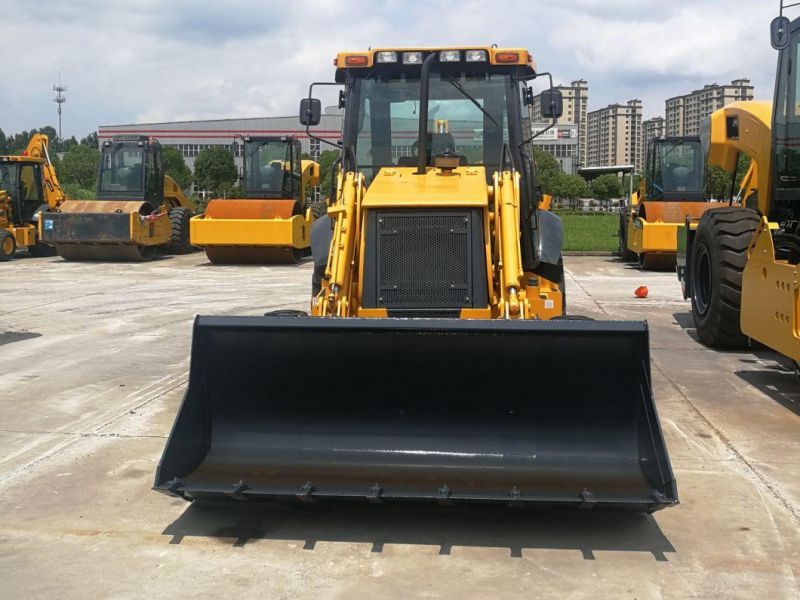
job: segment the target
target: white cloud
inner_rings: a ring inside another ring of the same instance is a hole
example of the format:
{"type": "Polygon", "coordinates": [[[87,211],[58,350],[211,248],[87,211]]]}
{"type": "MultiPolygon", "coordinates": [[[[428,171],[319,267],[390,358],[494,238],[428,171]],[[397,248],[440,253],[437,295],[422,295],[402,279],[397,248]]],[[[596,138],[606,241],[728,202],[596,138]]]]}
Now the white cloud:
{"type": "Polygon", "coordinates": [[[0,81],[0,127],[8,133],[55,122],[55,110],[49,91],[60,69],[69,88],[64,113],[65,134],[81,136],[103,124],[189,119],[295,114],[298,100],[311,82],[332,80],[331,60],[338,50],[397,44],[420,45],[488,43],[529,47],[542,69],[553,71],[561,82],[583,77],[590,83],[590,109],[636,97],[644,100],[646,116],[662,113],[664,99],[710,82],[750,76],[760,97],[770,98],[775,56],[768,43],[768,25],[776,9],[772,2],[726,0],[723,12],[718,0],[673,1],[591,0],[478,2],[472,1],[383,2],[316,0],[303,1],[213,0],[131,0],[122,5],[100,0],[38,1],[0,0],[0,52],[13,61],[0,81]]]}

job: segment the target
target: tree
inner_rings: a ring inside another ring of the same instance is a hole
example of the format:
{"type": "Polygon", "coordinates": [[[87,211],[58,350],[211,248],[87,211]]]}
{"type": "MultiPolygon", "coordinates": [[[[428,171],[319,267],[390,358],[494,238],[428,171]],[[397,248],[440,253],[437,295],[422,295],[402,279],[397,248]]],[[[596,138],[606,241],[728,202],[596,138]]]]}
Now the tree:
{"type": "MultiPolygon", "coordinates": [[[[191,171],[185,163],[182,153],[177,148],[166,146],[162,148],[162,161],[165,175],[169,176],[175,181],[182,190],[186,190],[191,186],[192,180],[192,175],[191,171]]],[[[83,139],[80,144],[84,144],[83,139]]]]}
{"type": "Polygon", "coordinates": [[[640,183],[641,179],[641,175],[637,173],[623,175],[622,190],[623,195],[627,195],[631,189],[635,192],[638,190],[640,183]],[[631,177],[633,178],[632,183],[632,189],[631,186],[631,177]]]}
{"type": "Polygon", "coordinates": [[[329,192],[333,175],[333,164],[339,156],[339,152],[332,150],[327,150],[320,153],[318,161],[320,168],[320,185],[319,185],[322,196],[326,196],[329,192]]]}
{"type": "Polygon", "coordinates": [[[82,145],[88,146],[95,149],[99,147],[98,135],[96,131],[94,131],[89,134],[81,139],[79,143],[82,145]]]}
{"type": "Polygon", "coordinates": [[[611,198],[622,196],[622,188],[619,177],[613,174],[604,174],[593,180],[591,186],[593,196],[599,200],[607,200],[611,198]]]}
{"type": "Polygon", "coordinates": [[[551,193],[559,197],[572,199],[588,196],[588,187],[586,182],[582,176],[562,173],[557,173],[551,180],[551,185],[553,189],[551,193]]]}
{"type": "Polygon", "coordinates": [[[226,195],[238,179],[238,171],[235,164],[233,154],[225,148],[218,146],[214,146],[201,151],[196,158],[194,166],[195,168],[194,181],[196,185],[211,192],[215,196],[220,197],[226,195]]]}
{"type": "Polygon", "coordinates": [[[561,172],[560,163],[548,152],[535,147],[533,149],[533,158],[538,182],[541,186],[544,193],[555,195],[551,187],[551,182],[557,173],[561,172]]]}
{"type": "Polygon", "coordinates": [[[62,183],[74,183],[83,188],[93,188],[95,183],[99,162],[100,153],[97,149],[93,149],[76,143],[68,148],[61,161],[58,177],[62,183]]]}
{"type": "MultiPolygon", "coordinates": [[[[718,200],[727,200],[731,194],[731,174],[719,167],[714,165],[708,165],[706,169],[706,174],[705,187],[707,195],[718,200]]],[[[742,181],[750,166],[751,159],[744,154],[740,154],[736,171],[736,178],[733,191],[734,196],[738,193],[738,189],[742,181]]]]}

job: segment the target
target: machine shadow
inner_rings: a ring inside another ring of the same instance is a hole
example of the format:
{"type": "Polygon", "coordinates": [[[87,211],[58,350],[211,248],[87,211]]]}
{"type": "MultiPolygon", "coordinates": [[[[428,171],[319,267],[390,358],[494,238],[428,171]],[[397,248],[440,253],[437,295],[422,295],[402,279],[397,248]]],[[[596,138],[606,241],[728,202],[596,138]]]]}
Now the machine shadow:
{"type": "Polygon", "coordinates": [[[745,364],[758,364],[758,370],[736,370],[735,374],[743,380],[757,389],[796,415],[800,416],[800,387],[798,387],[798,378],[790,359],[765,349],[754,352],[758,359],[740,359],[745,364]]]}
{"type": "Polygon", "coordinates": [[[28,331],[17,332],[11,331],[0,331],[0,346],[30,339],[41,337],[42,334],[28,331]]]}
{"type": "Polygon", "coordinates": [[[693,319],[691,312],[677,312],[672,314],[673,318],[678,326],[685,331],[688,336],[697,343],[701,343],[697,334],[693,319]]]}
{"type": "Polygon", "coordinates": [[[303,550],[313,550],[317,542],[371,543],[372,552],[381,552],[386,544],[439,547],[439,555],[449,555],[453,547],[497,548],[508,549],[510,557],[521,557],[524,549],[578,550],[588,560],[594,560],[596,551],[650,552],[657,561],[667,561],[666,554],[676,552],[652,515],[594,510],[563,510],[523,511],[488,506],[448,507],[395,504],[379,505],[364,503],[324,503],[309,506],[271,503],[216,502],[195,502],[175,521],[164,529],[163,534],[172,536],[171,544],[180,544],[184,537],[199,536],[232,539],[235,546],[243,546],[250,540],[294,541],[303,544],[303,550]]]}

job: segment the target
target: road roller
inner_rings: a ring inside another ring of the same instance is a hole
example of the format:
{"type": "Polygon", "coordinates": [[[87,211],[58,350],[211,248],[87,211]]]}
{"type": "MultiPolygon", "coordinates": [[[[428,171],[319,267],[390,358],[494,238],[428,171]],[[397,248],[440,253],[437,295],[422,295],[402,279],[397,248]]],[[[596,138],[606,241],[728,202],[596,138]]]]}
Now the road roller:
{"type": "Polygon", "coordinates": [[[299,261],[310,253],[310,235],[312,223],[324,212],[324,203],[310,202],[311,188],[319,184],[319,165],[313,161],[301,159],[301,145],[295,136],[277,137],[243,137],[243,198],[218,198],[210,201],[204,214],[193,217],[190,223],[190,238],[193,245],[203,248],[211,263],[249,263],[266,264],[299,261]]]}

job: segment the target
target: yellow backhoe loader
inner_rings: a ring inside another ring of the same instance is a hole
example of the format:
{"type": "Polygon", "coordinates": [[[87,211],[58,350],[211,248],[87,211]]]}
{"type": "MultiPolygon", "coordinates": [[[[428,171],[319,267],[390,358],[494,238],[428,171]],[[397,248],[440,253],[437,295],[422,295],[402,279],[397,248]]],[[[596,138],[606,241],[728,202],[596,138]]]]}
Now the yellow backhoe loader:
{"type": "Polygon", "coordinates": [[[17,156],[0,156],[0,261],[9,261],[19,248],[27,248],[28,252],[35,256],[52,256],[55,252],[52,247],[42,242],[37,227],[39,215],[57,207],[65,198],[50,160],[48,151],[49,139],[45,134],[34,134],[29,141],[27,149],[17,156]]]}
{"type": "Polygon", "coordinates": [[[191,218],[191,244],[204,248],[211,263],[256,263],[297,262],[310,252],[310,233],[313,222],[324,210],[324,203],[309,203],[306,199],[311,187],[319,183],[319,166],[315,162],[301,159],[300,141],[293,137],[244,137],[243,142],[243,199],[213,199],[208,204],[205,213],[191,218]]]}
{"type": "MultiPolygon", "coordinates": [[[[642,322],[601,322],[563,318],[564,273],[561,255],[563,229],[559,218],[543,209],[520,112],[535,98],[527,82],[550,74],[537,73],[526,49],[485,47],[456,48],[390,48],[338,54],[335,77],[345,111],[337,183],[326,215],[315,222],[311,238],[315,270],[310,317],[283,312],[257,317],[198,317],[195,323],[189,384],[156,474],[154,489],[191,500],[203,498],[400,501],[507,503],[512,506],[601,506],[651,512],[677,503],[677,493],[651,390],[647,325],[642,322]]],[[[563,100],[551,81],[541,95],[542,113],[556,122],[563,100]]],[[[320,120],[321,103],[311,95],[301,102],[300,115],[309,135],[320,120]]]]}
{"type": "Polygon", "coordinates": [[[800,358],[800,281],[798,274],[800,259],[800,154],[797,141],[800,137],[798,69],[793,60],[800,50],[800,18],[791,23],[782,15],[783,4],[780,15],[772,24],[772,43],[779,53],[775,103],[754,101],[735,102],[713,113],[708,122],[708,162],[730,173],[733,191],[740,154],[749,157],[752,161],[735,197],[732,190],[729,207],[706,212],[699,220],[688,220],[679,237],[678,274],[686,298],[691,298],[693,318],[699,339],[713,348],[744,348],[753,339],[798,362],[800,358]]]}
{"type": "Polygon", "coordinates": [[[704,172],[705,168],[701,143],[699,137],[671,137],[650,140],[647,147],[645,171],[637,191],[632,196],[630,204],[623,207],[620,214],[619,253],[625,260],[636,260],[644,270],[674,269],[677,246],[677,228],[685,222],[686,217],[698,218],[708,209],[718,205],[708,202],[704,189],[704,172]]]}
{"type": "Polygon", "coordinates": [[[172,178],[164,174],[161,157],[161,147],[157,140],[140,135],[118,135],[103,143],[100,160],[96,200],[67,200],[61,203],[55,211],[40,215],[39,232],[42,240],[55,246],[58,255],[67,260],[124,260],[133,261],[151,259],[159,253],[184,254],[191,251],[189,240],[189,224],[192,213],[192,205],[172,178]]]}

